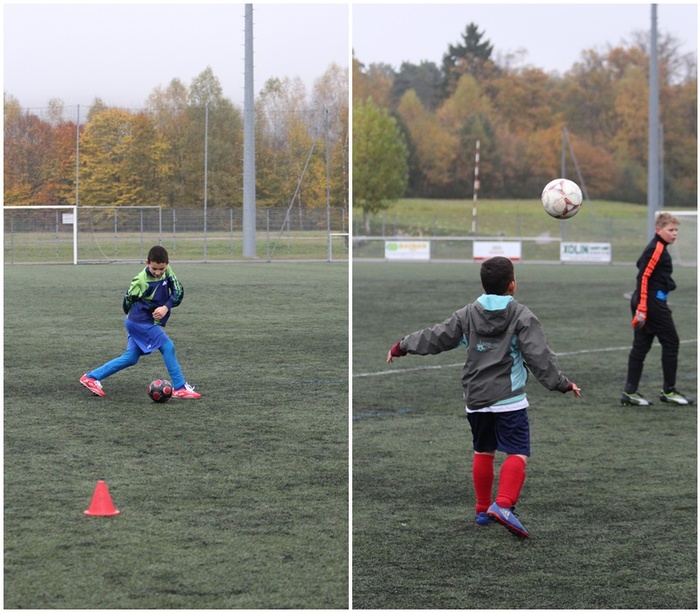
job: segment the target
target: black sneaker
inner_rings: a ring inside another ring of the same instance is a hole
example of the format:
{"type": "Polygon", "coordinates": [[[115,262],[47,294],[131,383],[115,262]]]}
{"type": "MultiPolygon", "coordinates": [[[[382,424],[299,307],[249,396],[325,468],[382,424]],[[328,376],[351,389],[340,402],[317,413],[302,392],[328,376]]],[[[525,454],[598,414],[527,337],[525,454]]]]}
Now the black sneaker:
{"type": "Polygon", "coordinates": [[[660,399],[662,402],[674,404],[683,405],[693,404],[694,400],[690,398],[685,397],[674,388],[668,392],[661,392],[660,399]]]}
{"type": "Polygon", "coordinates": [[[621,404],[625,406],[649,406],[654,404],[643,397],[643,396],[637,393],[629,393],[623,392],[622,396],[620,400],[621,404]]]}

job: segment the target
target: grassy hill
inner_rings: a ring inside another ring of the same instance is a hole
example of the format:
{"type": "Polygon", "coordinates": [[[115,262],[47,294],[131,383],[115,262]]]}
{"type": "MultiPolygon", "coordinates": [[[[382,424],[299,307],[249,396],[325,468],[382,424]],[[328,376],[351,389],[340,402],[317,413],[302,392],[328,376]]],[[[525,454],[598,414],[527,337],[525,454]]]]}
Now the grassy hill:
{"type": "MultiPolygon", "coordinates": [[[[362,209],[353,209],[353,236],[460,237],[521,237],[528,240],[523,246],[523,259],[558,259],[558,241],[548,241],[554,239],[576,242],[603,242],[613,244],[613,261],[635,261],[647,240],[647,207],[643,205],[605,201],[587,201],[575,217],[565,221],[553,219],[544,213],[539,199],[523,200],[481,200],[477,202],[476,232],[472,233],[473,205],[472,200],[401,199],[391,207],[370,217],[370,232],[365,230],[362,209]]],[[[678,249],[685,248],[682,261],[695,261],[697,238],[696,224],[683,218],[680,230],[678,249]]],[[[366,249],[355,243],[354,257],[380,257],[381,245],[368,245],[366,249]]],[[[456,257],[455,250],[445,246],[446,257],[456,257]]],[[[431,254],[437,254],[431,247],[431,254]]]]}

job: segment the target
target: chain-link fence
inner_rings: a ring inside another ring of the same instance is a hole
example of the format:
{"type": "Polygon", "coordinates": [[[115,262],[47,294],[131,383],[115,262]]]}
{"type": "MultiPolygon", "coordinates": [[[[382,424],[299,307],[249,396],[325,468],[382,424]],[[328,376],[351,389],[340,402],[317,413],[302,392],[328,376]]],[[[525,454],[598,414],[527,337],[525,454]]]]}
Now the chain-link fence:
{"type": "MultiPolygon", "coordinates": [[[[151,246],[158,244],[165,246],[172,260],[205,261],[251,259],[243,256],[243,210],[236,208],[213,208],[208,210],[185,208],[166,209],[157,207],[79,207],[75,225],[75,209],[71,207],[4,207],[4,260],[6,264],[39,263],[103,262],[144,260],[151,246]]],[[[347,210],[294,207],[286,208],[257,208],[256,213],[256,235],[255,258],[263,260],[347,260],[349,223],[347,210]]]]}
{"type": "MultiPolygon", "coordinates": [[[[539,209],[537,218],[527,213],[520,214],[515,206],[509,213],[491,216],[487,213],[481,216],[478,233],[469,233],[470,214],[466,207],[462,219],[457,220],[449,215],[401,215],[382,212],[364,217],[362,214],[353,216],[353,259],[381,259],[385,258],[385,241],[410,240],[430,241],[430,260],[472,260],[474,241],[517,241],[521,243],[523,261],[559,261],[561,243],[610,244],[613,262],[636,262],[644,243],[648,242],[646,212],[642,207],[635,218],[600,214],[579,215],[574,223],[547,219],[544,224],[539,209]]],[[[681,222],[677,243],[668,247],[675,264],[697,266],[697,211],[672,211],[681,222]]]]}

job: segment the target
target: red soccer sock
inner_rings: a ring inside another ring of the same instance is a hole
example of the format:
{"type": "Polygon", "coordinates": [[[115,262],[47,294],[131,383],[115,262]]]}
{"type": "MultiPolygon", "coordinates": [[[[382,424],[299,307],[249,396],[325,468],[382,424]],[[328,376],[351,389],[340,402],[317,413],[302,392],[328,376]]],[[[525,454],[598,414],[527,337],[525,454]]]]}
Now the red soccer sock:
{"type": "Polygon", "coordinates": [[[526,472],[525,474],[526,463],[523,458],[516,455],[511,455],[506,457],[500,471],[498,491],[495,502],[498,506],[508,508],[514,506],[518,500],[520,492],[525,480],[526,472]]]}
{"type": "Polygon", "coordinates": [[[475,510],[476,514],[486,511],[491,504],[491,500],[494,478],[494,456],[489,454],[475,453],[473,457],[473,463],[472,472],[476,498],[476,505],[475,510]]]}

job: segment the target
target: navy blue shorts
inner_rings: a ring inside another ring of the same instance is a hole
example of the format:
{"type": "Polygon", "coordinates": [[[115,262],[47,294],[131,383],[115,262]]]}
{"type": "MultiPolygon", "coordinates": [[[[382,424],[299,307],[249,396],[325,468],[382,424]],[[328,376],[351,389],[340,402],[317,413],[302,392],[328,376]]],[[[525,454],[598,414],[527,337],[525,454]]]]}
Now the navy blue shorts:
{"type": "Polygon", "coordinates": [[[481,452],[489,452],[497,450],[509,454],[518,454],[530,457],[530,440],[529,421],[526,408],[514,411],[497,413],[487,412],[474,412],[466,414],[472,430],[474,451],[481,452]]]}

